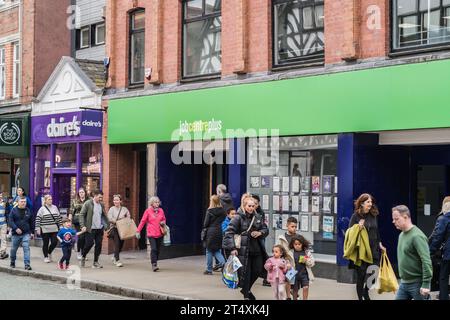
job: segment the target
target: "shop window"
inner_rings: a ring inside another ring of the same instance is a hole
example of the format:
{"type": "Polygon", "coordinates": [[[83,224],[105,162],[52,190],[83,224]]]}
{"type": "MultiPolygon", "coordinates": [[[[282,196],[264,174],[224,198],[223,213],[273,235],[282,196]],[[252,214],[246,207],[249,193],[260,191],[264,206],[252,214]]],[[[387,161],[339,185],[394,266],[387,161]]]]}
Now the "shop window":
{"type": "Polygon", "coordinates": [[[44,146],[36,146],[35,153],[35,162],[34,160],[35,166],[34,171],[35,175],[34,180],[35,191],[40,195],[44,195],[50,192],[50,169],[51,149],[49,145],[44,146]]]}
{"type": "Polygon", "coordinates": [[[0,47],[0,100],[3,99],[5,99],[6,91],[6,59],[5,55],[6,51],[4,47],[0,47]]]}
{"type": "Polygon", "coordinates": [[[274,67],[295,64],[319,62],[322,63],[324,58],[324,1],[310,0],[273,0],[273,6],[274,28],[273,44],[274,52],[274,67]]]}
{"type": "Polygon", "coordinates": [[[145,52],[145,10],[134,11],[130,16],[130,48],[129,75],[129,84],[142,84],[144,81],[145,52]]]}
{"type": "Polygon", "coordinates": [[[432,47],[443,43],[450,44],[450,0],[395,0],[393,3],[393,49],[395,50],[407,48],[409,50],[416,48],[432,47]]]}
{"type": "Polygon", "coordinates": [[[11,160],[9,159],[0,159],[0,189],[3,193],[3,197],[5,198],[9,196],[11,196],[11,166],[11,160]]]}
{"type": "Polygon", "coordinates": [[[219,75],[221,71],[221,0],[191,0],[189,1],[184,1],[183,14],[183,78],[204,76],[219,75]]]}
{"type": "Polygon", "coordinates": [[[249,139],[247,173],[248,189],[251,193],[259,195],[261,202],[261,207],[265,213],[265,219],[270,231],[269,239],[266,243],[268,250],[275,242],[279,235],[286,232],[287,219],[293,215],[298,221],[298,232],[310,241],[315,253],[336,256],[337,212],[338,197],[337,192],[337,135],[327,135],[325,136],[287,137],[274,139],[260,138],[249,139]]]}
{"type": "Polygon", "coordinates": [[[90,143],[84,143],[82,147],[82,164],[83,184],[86,188],[86,191],[90,194],[94,190],[100,188],[100,179],[102,164],[102,149],[101,142],[94,142],[90,143]]]}
{"type": "Polygon", "coordinates": [[[57,146],[56,144],[55,164],[55,168],[76,168],[76,144],[58,144],[57,146]]]}

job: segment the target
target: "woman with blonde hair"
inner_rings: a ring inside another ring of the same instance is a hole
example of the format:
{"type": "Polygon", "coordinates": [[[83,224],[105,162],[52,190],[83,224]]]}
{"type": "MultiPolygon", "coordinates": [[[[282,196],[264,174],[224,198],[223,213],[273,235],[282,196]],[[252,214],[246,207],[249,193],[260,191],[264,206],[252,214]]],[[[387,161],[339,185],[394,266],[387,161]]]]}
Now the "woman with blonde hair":
{"type": "Polygon", "coordinates": [[[206,249],[206,269],[204,272],[205,275],[211,275],[213,268],[213,256],[217,259],[219,269],[222,268],[225,263],[225,259],[223,255],[221,250],[222,246],[222,239],[223,239],[221,227],[222,223],[226,217],[226,213],[222,206],[221,207],[220,198],[216,195],[212,195],[210,198],[210,204],[205,216],[203,227],[205,232],[203,241],[206,249]]]}
{"type": "Polygon", "coordinates": [[[59,210],[52,202],[52,195],[44,195],[44,203],[42,207],[38,210],[36,218],[35,229],[38,236],[42,236],[43,242],[43,247],[42,247],[44,258],[44,263],[49,263],[53,260],[51,254],[56,247],[58,243],[57,238],[57,233],[58,233],[62,223],[62,219],[59,210]]]}

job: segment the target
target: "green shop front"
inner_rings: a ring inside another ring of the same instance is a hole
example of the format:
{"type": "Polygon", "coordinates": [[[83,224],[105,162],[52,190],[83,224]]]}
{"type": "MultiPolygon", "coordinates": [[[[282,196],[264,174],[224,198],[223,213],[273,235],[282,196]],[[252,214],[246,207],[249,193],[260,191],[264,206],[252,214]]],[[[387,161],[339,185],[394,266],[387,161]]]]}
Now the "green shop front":
{"type": "Polygon", "coordinates": [[[171,227],[174,247],[191,248],[183,254],[201,253],[200,232],[209,197],[218,183],[226,183],[237,207],[244,191],[259,195],[270,232],[266,245],[268,250],[285,227],[287,218],[293,215],[299,220],[298,231],[311,241],[318,264],[315,270],[316,276],[351,281],[346,260],[342,258],[344,236],[353,208],[354,200],[362,193],[368,192],[374,196],[380,211],[379,221],[382,241],[395,264],[398,233],[391,221],[391,207],[403,203],[410,207],[414,220],[425,233],[430,233],[444,196],[450,194],[450,91],[448,85],[450,78],[450,59],[432,62],[394,66],[320,75],[291,79],[153,95],[144,97],[110,100],[108,112],[108,141],[109,145],[132,144],[155,145],[156,158],[155,171],[146,176],[155,182],[155,192],[161,199],[171,227]]]}
{"type": "Polygon", "coordinates": [[[3,197],[14,197],[18,187],[22,187],[28,192],[29,185],[29,113],[24,114],[2,115],[0,118],[0,189],[3,193],[3,197]]]}

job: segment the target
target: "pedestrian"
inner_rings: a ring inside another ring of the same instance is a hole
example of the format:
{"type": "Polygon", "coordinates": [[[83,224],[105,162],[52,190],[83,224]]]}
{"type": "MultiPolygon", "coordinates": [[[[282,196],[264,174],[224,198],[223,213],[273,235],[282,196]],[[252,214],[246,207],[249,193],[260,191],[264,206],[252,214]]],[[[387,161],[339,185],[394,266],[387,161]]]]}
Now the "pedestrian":
{"type": "Polygon", "coordinates": [[[224,221],[226,214],[224,209],[221,205],[219,197],[216,195],[210,196],[210,204],[205,216],[203,227],[206,231],[205,239],[206,257],[206,269],[204,272],[205,275],[211,275],[213,270],[213,256],[217,259],[218,263],[217,265],[219,269],[224,267],[225,261],[224,257],[221,251],[222,247],[222,241],[223,237],[221,229],[222,222],[224,221]]]}
{"type": "Polygon", "coordinates": [[[154,272],[159,271],[159,267],[157,266],[157,262],[159,257],[160,249],[164,236],[162,228],[164,228],[166,222],[166,218],[163,210],[160,206],[160,200],[157,196],[152,196],[149,201],[150,207],[146,209],[138,227],[136,235],[137,239],[140,239],[140,233],[146,224],[147,238],[149,239],[151,247],[151,259],[152,269],[154,272]]]}
{"type": "MultiPolygon", "coordinates": [[[[354,204],[354,212],[350,220],[348,227],[349,228],[358,223],[360,229],[364,228],[368,231],[369,244],[372,257],[372,265],[379,265],[380,255],[378,249],[379,248],[384,251],[387,249],[382,245],[380,238],[378,224],[378,219],[379,211],[376,205],[375,200],[372,195],[365,193],[360,195],[354,204]]],[[[356,289],[359,300],[370,300],[369,292],[369,288],[367,285],[367,276],[368,278],[367,270],[371,264],[367,262],[363,261],[359,267],[350,260],[349,268],[356,270],[357,279],[356,280],[356,289]]]]}
{"type": "Polygon", "coordinates": [[[98,269],[103,267],[99,262],[99,258],[101,253],[104,230],[109,224],[103,201],[103,192],[99,190],[95,190],[92,192],[93,198],[88,200],[84,203],[79,216],[80,220],[81,231],[84,232],[85,244],[82,253],[82,258],[80,263],[81,267],[85,267],[85,263],[87,255],[94,245],[95,243],[94,256],[94,261],[92,267],[98,269]]]}
{"type": "Polygon", "coordinates": [[[42,237],[43,243],[42,249],[45,263],[49,263],[53,261],[51,255],[57,245],[57,234],[61,226],[62,219],[59,211],[57,207],[52,204],[52,195],[44,195],[44,203],[42,207],[37,212],[35,224],[35,228],[37,235],[42,237]]]}
{"type": "MultiPolygon", "coordinates": [[[[69,218],[73,223],[74,228],[77,232],[81,231],[80,220],[80,216],[81,210],[85,202],[88,200],[87,193],[84,187],[80,187],[77,193],[75,198],[71,204],[69,218]]],[[[77,255],[77,259],[80,260],[82,259],[82,250],[85,245],[85,235],[81,234],[78,238],[76,245],[77,255]]]]}
{"type": "Polygon", "coordinates": [[[29,208],[27,208],[27,201],[26,197],[21,196],[18,200],[17,206],[12,209],[9,218],[9,225],[12,230],[12,245],[10,253],[10,267],[15,269],[16,256],[19,246],[22,246],[24,254],[24,258],[25,270],[32,270],[30,262],[30,248],[29,243],[32,238],[32,214],[29,208]]]}
{"type": "Polygon", "coordinates": [[[397,249],[398,269],[401,280],[399,288],[396,295],[396,300],[424,300],[429,299],[430,287],[432,276],[432,266],[427,238],[423,232],[416,226],[412,222],[410,212],[407,206],[400,205],[392,208],[392,215],[393,223],[397,229],[402,231],[399,236],[397,249]]]}
{"type": "Polygon", "coordinates": [[[6,251],[7,251],[7,217],[6,212],[7,208],[7,204],[3,197],[3,193],[4,192],[0,191],[0,259],[3,260],[9,257],[9,256],[6,251]]]}
{"type": "Polygon", "coordinates": [[[119,233],[115,223],[120,220],[126,218],[131,218],[131,215],[129,211],[126,207],[122,206],[122,199],[120,194],[114,194],[113,197],[113,204],[115,205],[110,208],[107,215],[110,225],[110,232],[108,237],[113,240],[114,246],[114,257],[112,258],[113,262],[116,267],[122,267],[123,263],[120,260],[120,253],[123,247],[124,241],[120,239],[119,233]]]}
{"type": "MultiPolygon", "coordinates": [[[[286,253],[286,259],[291,267],[295,267],[294,257],[291,251],[290,245],[292,238],[298,235],[297,233],[298,221],[295,217],[291,216],[287,220],[286,226],[287,230],[284,234],[279,235],[278,240],[278,244],[282,246],[286,253]]],[[[290,281],[286,278],[285,288],[287,300],[291,300],[291,288],[294,283],[294,278],[290,281]]]]}
{"type": "Polygon", "coordinates": [[[227,187],[223,184],[219,184],[216,188],[217,196],[219,197],[221,205],[225,211],[226,212],[228,212],[229,209],[234,207],[232,198],[230,194],[228,193],[227,192],[227,187]]]}
{"type": "Polygon", "coordinates": [[[447,242],[450,237],[450,202],[445,202],[442,208],[442,213],[438,218],[433,232],[430,238],[430,243],[429,247],[431,256],[435,256],[438,251],[440,251],[440,261],[439,288],[439,300],[449,300],[449,293],[448,289],[449,285],[450,265],[450,246],[447,242]]]}
{"type": "MultiPolygon", "coordinates": [[[[236,209],[232,207],[228,209],[226,218],[224,220],[222,223],[221,227],[222,231],[222,240],[224,236],[229,224],[236,214],[236,209]]],[[[230,252],[229,250],[223,249],[225,259],[228,259],[230,252]]]]}
{"type": "Polygon", "coordinates": [[[274,245],[272,251],[273,256],[267,260],[264,266],[267,271],[267,280],[271,285],[275,299],[278,300],[286,300],[285,279],[286,279],[285,275],[287,271],[290,266],[286,259],[286,252],[284,248],[280,245],[274,245]]]}
{"type": "Polygon", "coordinates": [[[69,269],[71,255],[75,237],[81,235],[83,232],[76,232],[76,230],[72,229],[72,223],[70,219],[66,218],[62,220],[62,227],[57,234],[57,238],[60,242],[63,255],[58,264],[58,268],[61,270],[69,269]]]}
{"type": "Polygon", "coordinates": [[[314,259],[310,250],[310,244],[302,235],[297,235],[292,237],[289,245],[291,253],[293,257],[294,261],[294,267],[297,273],[294,278],[293,293],[293,300],[298,300],[298,292],[300,288],[302,288],[303,294],[303,301],[308,299],[310,280],[311,282],[314,278],[311,268],[314,266],[314,259]]]}
{"type": "Polygon", "coordinates": [[[17,193],[16,197],[13,198],[12,205],[14,207],[18,206],[18,202],[21,197],[25,197],[26,199],[26,207],[31,211],[29,212],[33,213],[33,205],[31,199],[27,196],[25,191],[23,187],[18,187],[16,193],[17,193]]]}
{"type": "Polygon", "coordinates": [[[242,264],[242,266],[239,270],[239,283],[244,299],[249,300],[254,300],[256,299],[251,290],[252,286],[258,278],[265,273],[264,264],[268,257],[264,244],[264,239],[269,233],[267,226],[264,221],[264,218],[255,212],[255,200],[250,197],[246,197],[243,202],[244,208],[244,212],[238,213],[230,223],[225,233],[224,241],[223,245],[224,249],[230,250],[232,255],[237,256],[242,264]],[[240,235],[241,240],[239,248],[235,245],[235,235],[240,235]]]}

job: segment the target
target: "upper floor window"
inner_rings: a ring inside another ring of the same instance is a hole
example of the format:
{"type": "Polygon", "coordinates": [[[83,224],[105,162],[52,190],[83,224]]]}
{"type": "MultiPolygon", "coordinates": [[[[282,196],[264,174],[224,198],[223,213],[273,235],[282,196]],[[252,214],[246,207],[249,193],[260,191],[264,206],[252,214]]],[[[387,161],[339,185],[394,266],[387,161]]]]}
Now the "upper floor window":
{"type": "Polygon", "coordinates": [[[13,97],[19,97],[20,83],[20,50],[19,43],[15,43],[13,46],[13,93],[13,97]]]}
{"type": "Polygon", "coordinates": [[[274,66],[280,66],[288,64],[298,64],[304,62],[322,62],[324,58],[324,0],[273,0],[274,34],[273,38],[274,58],[274,66]]]}
{"type": "Polygon", "coordinates": [[[79,46],[81,49],[90,47],[90,27],[88,26],[89,27],[82,28],[80,32],[81,33],[80,38],[80,46],[79,46]]]}
{"type": "Polygon", "coordinates": [[[145,10],[139,10],[131,13],[130,18],[130,46],[129,75],[129,84],[142,84],[144,81],[145,52],[145,10]]]}
{"type": "Polygon", "coordinates": [[[105,43],[105,25],[104,23],[102,24],[97,24],[95,27],[95,43],[96,45],[100,45],[105,43]]]}
{"type": "Polygon", "coordinates": [[[393,48],[397,49],[430,46],[442,43],[450,43],[450,0],[394,0],[393,3],[393,48]]]}
{"type": "Polygon", "coordinates": [[[221,0],[191,0],[184,1],[183,14],[183,78],[219,74],[221,70],[221,0]]]}
{"type": "Polygon", "coordinates": [[[6,60],[5,53],[6,51],[4,47],[0,47],[0,99],[5,99],[6,91],[6,60]]]}

